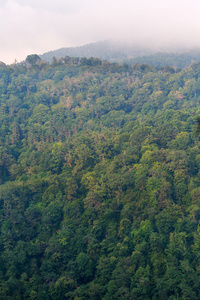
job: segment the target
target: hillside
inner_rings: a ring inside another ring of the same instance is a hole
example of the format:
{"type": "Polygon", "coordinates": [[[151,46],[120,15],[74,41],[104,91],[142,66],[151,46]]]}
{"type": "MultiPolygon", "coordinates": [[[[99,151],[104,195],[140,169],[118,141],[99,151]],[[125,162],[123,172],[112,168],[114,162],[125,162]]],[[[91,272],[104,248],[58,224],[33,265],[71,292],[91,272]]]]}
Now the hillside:
{"type": "Polygon", "coordinates": [[[51,63],[54,56],[58,59],[66,56],[83,58],[84,57],[88,58],[93,57],[97,57],[103,60],[113,61],[118,62],[122,62],[123,60],[139,56],[148,55],[153,53],[153,51],[144,47],[137,45],[132,45],[126,44],[116,41],[109,40],[105,41],[91,43],[81,46],[77,47],[73,47],[63,48],[45,53],[39,56],[44,60],[51,63]]]}
{"type": "Polygon", "coordinates": [[[0,250],[0,299],[72,299],[105,299],[200,299],[200,234],[199,230],[200,212],[200,136],[195,136],[196,118],[200,113],[200,64],[194,64],[187,69],[177,70],[171,67],[155,68],[145,64],[128,66],[111,63],[95,58],[84,58],[66,57],[48,64],[36,55],[27,57],[26,62],[9,66],[0,64],[0,250]]]}
{"type": "Polygon", "coordinates": [[[155,54],[143,56],[138,56],[140,57],[132,58],[124,61],[131,65],[132,64],[136,63],[143,64],[147,64],[151,65],[155,67],[159,67],[172,66],[176,68],[180,68],[180,69],[188,67],[192,64],[196,63],[200,61],[200,49],[193,49],[189,50],[172,52],[164,53],[166,52],[160,52],[155,54]]]}
{"type": "Polygon", "coordinates": [[[172,48],[166,49],[151,49],[143,46],[121,43],[116,41],[108,40],[110,41],[105,41],[87,44],[79,47],[63,48],[45,53],[39,56],[44,60],[51,64],[53,57],[59,59],[66,56],[84,58],[97,57],[103,60],[107,60],[111,62],[126,63],[130,65],[136,63],[143,64],[147,64],[151,65],[155,67],[159,67],[172,66],[176,68],[181,68],[189,67],[192,63],[196,63],[200,61],[200,49],[176,49],[172,48]]]}

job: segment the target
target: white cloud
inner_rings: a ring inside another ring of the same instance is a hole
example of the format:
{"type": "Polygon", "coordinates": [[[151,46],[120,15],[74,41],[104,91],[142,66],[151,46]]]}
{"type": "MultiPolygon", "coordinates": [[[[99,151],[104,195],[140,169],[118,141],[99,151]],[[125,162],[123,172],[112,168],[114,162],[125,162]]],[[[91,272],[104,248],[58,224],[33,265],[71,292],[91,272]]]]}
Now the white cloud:
{"type": "Polygon", "coordinates": [[[145,41],[152,45],[182,44],[187,46],[194,45],[200,46],[200,20],[199,16],[200,6],[200,1],[194,0],[170,0],[166,1],[162,0],[95,0],[56,0],[1,0],[0,5],[0,18],[1,22],[0,31],[0,60],[11,64],[15,58],[22,61],[28,54],[35,53],[39,53],[64,47],[83,44],[87,42],[108,39],[108,38],[129,39],[135,41],[145,41]]]}

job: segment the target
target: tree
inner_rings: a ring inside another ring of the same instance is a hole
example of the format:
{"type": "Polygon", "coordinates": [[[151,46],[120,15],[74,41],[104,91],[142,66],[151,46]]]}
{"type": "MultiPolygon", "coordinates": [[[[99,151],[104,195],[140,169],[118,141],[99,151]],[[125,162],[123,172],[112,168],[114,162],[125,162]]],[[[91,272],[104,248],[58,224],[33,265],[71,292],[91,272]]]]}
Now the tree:
{"type": "Polygon", "coordinates": [[[29,55],[27,56],[25,62],[26,60],[26,63],[31,65],[32,67],[37,65],[41,62],[41,58],[36,54],[31,54],[33,55],[29,55]]]}

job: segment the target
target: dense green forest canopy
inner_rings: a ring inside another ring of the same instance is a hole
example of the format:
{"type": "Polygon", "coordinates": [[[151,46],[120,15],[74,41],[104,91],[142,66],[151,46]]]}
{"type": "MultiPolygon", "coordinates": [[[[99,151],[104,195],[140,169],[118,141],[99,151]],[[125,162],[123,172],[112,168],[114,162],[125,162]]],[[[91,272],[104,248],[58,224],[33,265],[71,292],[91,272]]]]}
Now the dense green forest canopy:
{"type": "Polygon", "coordinates": [[[82,299],[105,299],[200,299],[200,293],[200,137],[195,135],[196,125],[196,118],[200,113],[200,63],[183,70],[177,70],[171,67],[154,68],[148,65],[119,65],[95,58],[81,58],[65,57],[59,60],[54,59],[50,65],[34,55],[28,57],[24,63],[8,66],[0,63],[0,251],[0,299],[82,299]]]}

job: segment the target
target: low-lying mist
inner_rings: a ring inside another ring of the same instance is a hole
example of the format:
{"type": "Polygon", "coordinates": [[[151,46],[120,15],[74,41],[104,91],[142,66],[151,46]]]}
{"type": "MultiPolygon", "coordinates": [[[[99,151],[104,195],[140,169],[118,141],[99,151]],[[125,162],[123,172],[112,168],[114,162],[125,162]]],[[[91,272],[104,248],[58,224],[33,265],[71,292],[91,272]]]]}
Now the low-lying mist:
{"type": "Polygon", "coordinates": [[[135,45],[155,51],[174,51],[196,47],[200,47],[200,21],[199,16],[200,6],[200,2],[196,0],[170,0],[166,1],[154,0],[116,0],[102,1],[82,0],[71,1],[67,0],[57,0],[56,3],[52,0],[43,0],[39,1],[33,0],[3,0],[0,4],[0,16],[2,25],[0,29],[1,44],[0,51],[0,60],[9,63],[13,63],[14,59],[21,60],[31,53],[42,53],[64,47],[78,46],[93,42],[111,39],[121,41],[121,43],[135,45]]]}

